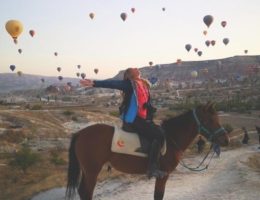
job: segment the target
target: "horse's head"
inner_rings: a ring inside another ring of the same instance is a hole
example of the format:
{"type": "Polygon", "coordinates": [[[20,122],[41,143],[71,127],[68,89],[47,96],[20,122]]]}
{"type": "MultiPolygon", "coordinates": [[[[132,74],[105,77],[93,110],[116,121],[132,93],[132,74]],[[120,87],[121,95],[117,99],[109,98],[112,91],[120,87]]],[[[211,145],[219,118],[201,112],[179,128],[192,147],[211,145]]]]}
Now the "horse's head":
{"type": "Polygon", "coordinates": [[[227,131],[220,125],[219,118],[213,103],[208,103],[205,105],[201,105],[197,107],[197,108],[193,110],[193,115],[197,124],[199,133],[203,135],[205,137],[210,141],[214,143],[216,143],[222,146],[226,146],[229,144],[230,140],[227,134],[227,131]]]}

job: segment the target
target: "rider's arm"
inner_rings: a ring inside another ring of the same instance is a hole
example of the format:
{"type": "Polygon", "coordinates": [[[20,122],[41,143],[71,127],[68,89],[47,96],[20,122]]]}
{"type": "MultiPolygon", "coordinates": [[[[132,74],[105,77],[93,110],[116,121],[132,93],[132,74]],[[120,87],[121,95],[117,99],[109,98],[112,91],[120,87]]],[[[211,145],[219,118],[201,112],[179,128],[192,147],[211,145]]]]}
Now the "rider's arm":
{"type": "Polygon", "coordinates": [[[130,81],[126,80],[105,80],[101,81],[93,81],[93,87],[98,87],[105,88],[116,89],[124,91],[127,91],[132,90],[132,86],[130,81]]]}

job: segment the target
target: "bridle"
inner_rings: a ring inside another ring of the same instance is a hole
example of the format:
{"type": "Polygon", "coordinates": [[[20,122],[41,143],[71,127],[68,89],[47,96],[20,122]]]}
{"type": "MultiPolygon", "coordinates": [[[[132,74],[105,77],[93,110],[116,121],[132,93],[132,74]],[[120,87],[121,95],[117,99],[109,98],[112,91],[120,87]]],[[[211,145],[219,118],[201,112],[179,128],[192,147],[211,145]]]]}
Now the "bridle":
{"type": "MultiPolygon", "coordinates": [[[[184,167],[192,171],[202,171],[207,169],[215,153],[213,150],[213,152],[208,163],[205,167],[201,168],[200,168],[201,166],[205,161],[209,155],[212,149],[213,145],[213,140],[216,136],[224,133],[225,132],[226,132],[225,128],[221,126],[221,127],[213,131],[209,131],[200,121],[196,113],[196,109],[193,109],[192,112],[194,118],[197,126],[198,128],[198,133],[200,133],[204,136],[211,142],[211,146],[209,150],[203,159],[199,164],[197,167],[190,167],[186,165],[182,159],[181,159],[179,163],[184,167]]],[[[169,141],[179,150],[183,153],[183,152],[181,149],[174,140],[170,139],[169,141]]]]}

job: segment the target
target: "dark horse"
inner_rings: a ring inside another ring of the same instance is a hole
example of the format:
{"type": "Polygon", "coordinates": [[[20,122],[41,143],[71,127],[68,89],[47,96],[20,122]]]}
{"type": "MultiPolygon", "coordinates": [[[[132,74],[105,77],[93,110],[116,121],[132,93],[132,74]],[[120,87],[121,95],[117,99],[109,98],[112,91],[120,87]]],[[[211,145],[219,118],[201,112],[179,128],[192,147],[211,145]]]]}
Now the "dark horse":
{"type": "MultiPolygon", "coordinates": [[[[147,158],[128,155],[111,152],[111,145],[114,129],[114,127],[106,124],[98,124],[89,126],[73,135],[69,152],[69,158],[68,179],[66,196],[69,200],[75,195],[75,191],[77,188],[81,200],[92,200],[93,193],[96,183],[98,175],[102,167],[106,162],[110,162],[114,168],[122,172],[132,174],[145,174],[147,170],[148,160],[147,158]]],[[[177,166],[183,153],[199,133],[206,137],[210,141],[226,147],[230,141],[224,128],[220,125],[218,116],[213,105],[208,103],[207,105],[202,105],[179,116],[164,120],[161,125],[165,133],[167,145],[167,151],[165,155],[160,158],[160,169],[170,174],[177,166]]],[[[156,179],[154,194],[154,200],[162,200],[164,195],[165,187],[169,175],[161,179],[156,179]]]]}

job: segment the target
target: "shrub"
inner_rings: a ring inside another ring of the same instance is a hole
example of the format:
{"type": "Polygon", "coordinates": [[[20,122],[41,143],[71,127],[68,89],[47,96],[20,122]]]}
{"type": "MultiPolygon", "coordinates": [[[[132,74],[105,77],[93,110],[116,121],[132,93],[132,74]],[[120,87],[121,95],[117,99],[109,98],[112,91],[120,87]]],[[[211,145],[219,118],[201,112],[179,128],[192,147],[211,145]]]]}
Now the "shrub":
{"type": "Polygon", "coordinates": [[[32,152],[30,148],[26,145],[24,146],[23,146],[21,150],[16,153],[14,157],[10,162],[9,164],[12,166],[16,167],[20,169],[25,173],[28,168],[34,165],[41,160],[40,154],[32,152]]]}
{"type": "Polygon", "coordinates": [[[56,151],[51,151],[51,160],[50,158],[51,163],[53,163],[55,165],[62,165],[66,164],[66,161],[62,158],[60,157],[58,152],[56,151]]]}
{"type": "Polygon", "coordinates": [[[29,109],[34,110],[41,110],[42,108],[42,106],[38,104],[34,105],[29,109]]]}
{"type": "Polygon", "coordinates": [[[67,110],[63,112],[63,115],[68,116],[70,116],[74,114],[74,112],[69,110],[67,110]]]}
{"type": "Polygon", "coordinates": [[[116,117],[119,117],[119,112],[115,111],[111,111],[110,113],[109,111],[109,115],[116,117]]]}
{"type": "Polygon", "coordinates": [[[77,116],[73,116],[71,117],[72,121],[73,121],[77,122],[78,120],[77,116]]]}

